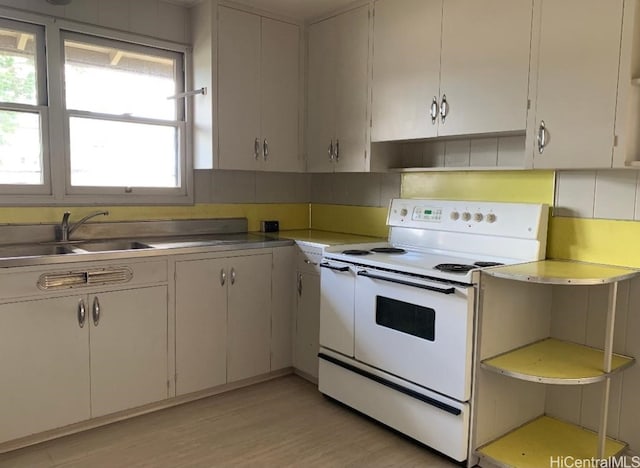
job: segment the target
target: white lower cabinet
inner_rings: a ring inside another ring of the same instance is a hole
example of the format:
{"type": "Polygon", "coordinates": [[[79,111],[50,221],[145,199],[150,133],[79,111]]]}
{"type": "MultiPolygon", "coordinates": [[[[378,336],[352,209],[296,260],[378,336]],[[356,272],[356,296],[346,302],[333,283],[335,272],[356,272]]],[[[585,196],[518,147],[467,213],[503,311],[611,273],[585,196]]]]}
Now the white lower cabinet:
{"type": "Polygon", "coordinates": [[[0,425],[0,443],[96,417],[140,406],[167,398],[167,286],[160,286],[72,295],[0,304],[0,367],[2,371],[0,409],[2,421],[0,425]]]}
{"type": "Polygon", "coordinates": [[[176,264],[176,394],[181,395],[212,387],[226,383],[226,353],[227,291],[225,282],[227,259],[215,259],[181,261],[176,264]]]}
{"type": "Polygon", "coordinates": [[[227,377],[228,383],[270,372],[271,298],[271,254],[264,254],[252,256],[231,258],[229,264],[228,311],[227,377]]]}
{"type": "Polygon", "coordinates": [[[322,256],[323,248],[304,245],[297,251],[296,270],[296,299],[294,345],[294,367],[306,377],[317,380],[318,374],[319,330],[320,326],[319,316],[320,312],[320,281],[319,266],[322,256]]]}
{"type": "Polygon", "coordinates": [[[87,324],[81,329],[78,320],[78,308],[82,296],[76,295],[67,297],[19,302],[0,305],[0,367],[2,374],[0,381],[0,442],[10,440],[88,419],[90,415],[89,336],[87,324]]]}
{"type": "Polygon", "coordinates": [[[176,261],[176,394],[181,395],[267,373],[271,370],[270,358],[271,334],[271,281],[272,253],[263,253],[223,258],[211,258],[176,261]]]}
{"type": "Polygon", "coordinates": [[[91,401],[91,416],[96,417],[162,400],[168,398],[167,319],[167,286],[162,286],[108,292],[90,295],[88,300],[90,335],[91,401]]]}

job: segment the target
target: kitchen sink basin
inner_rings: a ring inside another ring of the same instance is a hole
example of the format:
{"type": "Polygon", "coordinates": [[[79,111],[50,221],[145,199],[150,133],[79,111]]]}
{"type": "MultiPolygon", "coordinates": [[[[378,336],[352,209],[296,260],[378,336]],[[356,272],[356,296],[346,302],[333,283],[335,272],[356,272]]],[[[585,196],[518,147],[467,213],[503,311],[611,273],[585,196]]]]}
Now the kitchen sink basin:
{"type": "Polygon", "coordinates": [[[148,249],[153,247],[147,244],[138,241],[122,240],[106,240],[104,241],[98,241],[82,243],[77,245],[79,249],[90,252],[114,251],[127,250],[148,249]]]}
{"type": "Polygon", "coordinates": [[[25,244],[23,245],[12,245],[0,247],[0,257],[6,258],[19,257],[31,257],[53,255],[71,254],[81,252],[83,252],[74,247],[69,245],[34,244],[25,244]]]}

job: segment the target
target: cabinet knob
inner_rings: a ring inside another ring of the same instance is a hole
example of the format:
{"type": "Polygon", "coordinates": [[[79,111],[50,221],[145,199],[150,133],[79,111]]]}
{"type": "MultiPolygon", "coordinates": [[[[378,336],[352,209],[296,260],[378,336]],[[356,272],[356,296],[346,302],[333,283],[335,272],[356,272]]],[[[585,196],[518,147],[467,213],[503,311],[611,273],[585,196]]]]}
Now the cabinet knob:
{"type": "Polygon", "coordinates": [[[328,152],[329,160],[332,161],[333,161],[334,157],[334,148],[333,141],[332,139],[328,148],[328,152]]]}
{"type": "Polygon", "coordinates": [[[438,101],[436,96],[434,96],[431,104],[430,113],[432,124],[435,125],[436,123],[437,118],[438,114],[438,101]]]}
{"type": "Polygon", "coordinates": [[[441,101],[440,108],[440,112],[441,122],[444,124],[449,112],[449,105],[447,99],[446,94],[444,94],[441,101]]]}
{"type": "Polygon", "coordinates": [[[221,269],[220,274],[220,282],[221,286],[224,286],[226,282],[226,273],[224,269],[221,269]]]}
{"type": "Polygon", "coordinates": [[[263,144],[263,158],[265,162],[268,158],[269,154],[269,147],[268,142],[265,137],[263,144]]]}
{"type": "Polygon", "coordinates": [[[80,328],[83,328],[85,323],[86,317],[86,309],[84,301],[84,299],[80,299],[78,306],[77,316],[78,322],[80,328]]]}
{"type": "Polygon", "coordinates": [[[230,273],[230,281],[231,285],[234,285],[236,280],[236,273],[234,268],[231,268],[230,273]]]}
{"type": "Polygon", "coordinates": [[[96,295],[93,300],[92,313],[94,326],[98,326],[100,320],[101,312],[101,308],[98,297],[96,295]]]}
{"type": "Polygon", "coordinates": [[[260,156],[260,145],[259,138],[256,138],[254,141],[254,156],[256,160],[258,160],[260,156]]]}
{"type": "Polygon", "coordinates": [[[546,127],[544,120],[541,120],[539,127],[537,138],[537,141],[539,154],[543,154],[545,148],[548,142],[548,139],[546,127]]]}

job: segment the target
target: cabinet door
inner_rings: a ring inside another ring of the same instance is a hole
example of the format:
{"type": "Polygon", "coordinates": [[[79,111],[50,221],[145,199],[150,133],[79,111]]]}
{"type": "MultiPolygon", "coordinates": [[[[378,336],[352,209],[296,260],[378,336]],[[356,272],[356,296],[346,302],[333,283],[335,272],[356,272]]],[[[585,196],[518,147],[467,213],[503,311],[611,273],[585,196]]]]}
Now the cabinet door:
{"type": "Polygon", "coordinates": [[[207,259],[176,262],[176,394],[181,395],[209,388],[226,383],[227,313],[227,292],[228,270],[225,259],[207,259]]]}
{"type": "Polygon", "coordinates": [[[228,300],[228,335],[227,358],[227,381],[231,382],[266,373],[270,370],[271,303],[271,272],[272,256],[267,254],[230,258],[227,262],[229,269],[228,300]]]}
{"type": "Polygon", "coordinates": [[[295,250],[294,246],[273,249],[272,296],[271,341],[271,371],[292,366],[292,347],[293,335],[292,328],[294,316],[295,300],[292,281],[295,276],[294,268],[295,250]]]}
{"type": "Polygon", "coordinates": [[[298,272],[298,291],[296,313],[296,324],[294,346],[294,367],[316,379],[318,378],[318,360],[317,356],[319,349],[319,325],[320,303],[320,276],[316,274],[298,272]]]}
{"type": "Polygon", "coordinates": [[[328,150],[335,140],[335,114],[336,92],[336,78],[335,74],[337,41],[336,32],[337,24],[335,19],[329,19],[310,26],[308,32],[308,91],[307,114],[308,118],[307,141],[307,172],[333,172],[334,165],[328,150]]]}
{"type": "Polygon", "coordinates": [[[531,33],[532,0],[482,0],[470,2],[466,0],[445,0],[443,6],[440,98],[446,97],[449,109],[446,119],[440,122],[438,132],[440,136],[513,131],[524,131],[526,127],[531,33]]]}
{"type": "Polygon", "coordinates": [[[261,35],[262,39],[261,94],[261,118],[262,144],[268,144],[268,153],[263,155],[263,168],[272,171],[296,171],[300,169],[298,156],[299,116],[299,28],[295,25],[262,17],[261,35]]]}
{"type": "Polygon", "coordinates": [[[92,417],[99,416],[161,400],[168,397],[167,293],[167,286],[152,287],[102,293],[89,296],[90,333],[91,395],[92,417]],[[95,324],[94,317],[99,306],[99,321],[95,324]]]}
{"type": "Polygon", "coordinates": [[[336,138],[337,150],[336,171],[345,172],[362,172],[368,170],[367,152],[368,148],[367,139],[367,105],[369,93],[368,82],[369,34],[369,6],[363,6],[336,17],[338,45],[336,49],[336,138]]]}
{"type": "Polygon", "coordinates": [[[538,144],[534,142],[534,168],[611,168],[612,160],[623,1],[615,0],[604,2],[597,0],[543,0],[542,4],[537,87],[535,128],[529,128],[528,137],[535,141],[541,124],[545,123],[547,144],[542,154],[538,151],[538,144]]]}
{"type": "Polygon", "coordinates": [[[430,114],[432,100],[439,97],[440,52],[441,34],[442,0],[377,0],[375,4],[372,97],[372,141],[396,140],[435,137],[437,133],[437,121],[433,124],[430,114]]]}
{"type": "Polygon", "coordinates": [[[259,164],[255,156],[254,146],[256,141],[260,142],[260,66],[261,62],[260,49],[260,17],[255,15],[224,7],[219,7],[218,60],[218,101],[219,169],[256,170],[259,164]]]}
{"type": "Polygon", "coordinates": [[[0,305],[0,367],[2,374],[0,381],[0,442],[6,441],[85,420],[90,417],[89,386],[89,343],[88,320],[81,329],[78,319],[78,309],[81,298],[74,296],[0,305]]]}

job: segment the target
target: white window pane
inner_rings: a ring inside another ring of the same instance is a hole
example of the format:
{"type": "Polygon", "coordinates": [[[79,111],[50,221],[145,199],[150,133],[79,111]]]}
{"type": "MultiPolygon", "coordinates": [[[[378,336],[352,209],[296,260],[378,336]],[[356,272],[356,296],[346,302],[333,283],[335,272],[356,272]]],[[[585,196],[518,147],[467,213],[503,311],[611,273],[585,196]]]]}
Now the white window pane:
{"type": "Polygon", "coordinates": [[[118,115],[126,115],[171,120],[176,120],[176,101],[166,99],[176,93],[176,85],[175,74],[176,60],[165,57],[129,52],[125,50],[69,40],[65,40],[65,88],[67,109],[80,110],[118,115]]]}
{"type": "Polygon", "coordinates": [[[177,131],[176,127],[70,117],[70,142],[71,186],[131,187],[180,187],[180,177],[177,156],[177,131]]]}
{"type": "Polygon", "coordinates": [[[37,88],[35,56],[35,35],[5,28],[0,28],[0,101],[5,102],[37,105],[37,88]]]}
{"type": "Polygon", "coordinates": [[[43,169],[41,149],[41,141],[40,118],[39,114],[33,113],[0,110],[0,184],[31,184],[35,185],[43,183],[43,169]]]}

